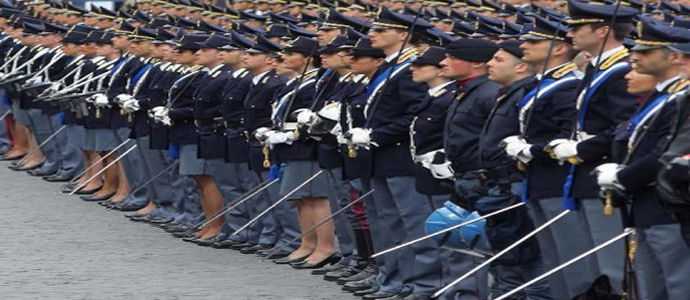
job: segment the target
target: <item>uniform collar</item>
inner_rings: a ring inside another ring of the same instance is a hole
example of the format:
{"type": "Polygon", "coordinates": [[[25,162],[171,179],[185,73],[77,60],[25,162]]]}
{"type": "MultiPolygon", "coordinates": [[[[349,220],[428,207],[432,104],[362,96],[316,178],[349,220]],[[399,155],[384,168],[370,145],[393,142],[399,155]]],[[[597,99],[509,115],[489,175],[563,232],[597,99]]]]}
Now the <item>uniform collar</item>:
{"type": "Polygon", "coordinates": [[[270,70],[259,74],[253,77],[252,80],[253,84],[256,85],[262,80],[264,76],[270,72],[270,70]]]}
{"type": "MultiPolygon", "coordinates": [[[[400,52],[396,52],[386,57],[385,60],[386,63],[390,63],[394,61],[397,56],[398,58],[398,56],[400,52]]],[[[409,47],[402,50],[402,53],[406,53],[413,50],[413,48],[411,47],[409,47]]]]}
{"type": "Polygon", "coordinates": [[[676,81],[682,78],[680,77],[682,76],[678,75],[659,83],[657,83],[656,87],[656,91],[661,92],[665,92],[668,87],[676,81]]]}
{"type": "Polygon", "coordinates": [[[546,76],[550,76],[550,74],[566,65],[570,64],[570,62],[565,62],[567,63],[564,63],[555,67],[553,67],[547,70],[542,74],[538,74],[535,76],[537,80],[541,80],[545,73],[546,76]]]}
{"type": "Polygon", "coordinates": [[[590,64],[595,67],[597,67],[596,64],[601,61],[602,62],[604,61],[616,53],[625,49],[625,47],[621,45],[621,46],[614,48],[604,52],[601,54],[601,58],[597,57],[592,57],[590,61],[590,64]]]}
{"type": "Polygon", "coordinates": [[[432,96],[436,95],[439,91],[452,84],[453,82],[454,81],[449,81],[438,86],[431,88],[428,89],[428,94],[432,96]]]}

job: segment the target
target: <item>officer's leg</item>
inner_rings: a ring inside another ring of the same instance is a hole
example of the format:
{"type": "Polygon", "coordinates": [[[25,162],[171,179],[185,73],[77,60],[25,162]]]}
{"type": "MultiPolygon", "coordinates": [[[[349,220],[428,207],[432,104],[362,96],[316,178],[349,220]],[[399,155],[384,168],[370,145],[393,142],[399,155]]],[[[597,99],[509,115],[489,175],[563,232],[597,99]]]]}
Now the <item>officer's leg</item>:
{"type": "MultiPolygon", "coordinates": [[[[432,294],[440,285],[440,279],[441,264],[439,260],[438,244],[432,240],[426,240],[414,244],[410,247],[401,251],[410,251],[413,259],[409,261],[399,260],[399,266],[403,273],[403,282],[407,285],[411,285],[415,294],[423,295],[432,294]]],[[[426,219],[432,212],[431,204],[427,201],[426,197],[418,193],[415,188],[414,177],[396,177],[387,179],[394,200],[400,215],[405,231],[405,240],[411,240],[425,235],[424,227],[426,219]]]]}
{"type": "Polygon", "coordinates": [[[148,198],[153,201],[156,207],[155,213],[156,217],[165,218],[172,217],[173,206],[176,195],[172,184],[175,179],[171,172],[159,173],[170,166],[168,160],[164,151],[154,149],[150,149],[150,138],[147,136],[137,138],[137,144],[143,160],[145,162],[147,171],[146,177],[146,181],[151,180],[154,176],[158,176],[145,187],[150,191],[148,198]]]}
{"type": "MultiPolygon", "coordinates": [[[[146,178],[144,167],[144,162],[142,162],[140,152],[133,150],[120,160],[126,179],[126,181],[131,189],[134,190],[145,182],[146,178]]],[[[148,202],[147,196],[148,192],[146,188],[140,188],[142,189],[135,190],[134,193],[129,193],[124,200],[123,206],[126,206],[131,209],[144,207],[148,202]]],[[[129,128],[121,128],[117,129],[112,129],[115,131],[116,145],[119,145],[127,139],[129,135],[129,128]]],[[[117,154],[112,155],[113,158],[117,157],[126,151],[136,144],[131,142],[118,150],[117,154]]]]}
{"type": "MultiPolygon", "coordinates": [[[[547,233],[551,235],[540,241],[546,242],[542,247],[552,247],[551,250],[547,250],[545,258],[547,263],[546,268],[550,269],[569,260],[594,247],[585,224],[585,219],[581,210],[577,210],[567,214],[549,227],[547,233]],[[551,240],[553,244],[549,245],[551,240]]],[[[598,276],[596,258],[589,257],[553,275],[560,281],[551,291],[557,299],[571,299],[588,290],[594,279],[598,276]]],[[[541,225],[563,212],[562,201],[561,197],[550,198],[537,200],[534,204],[539,207],[544,220],[536,223],[536,227],[541,225]]]]}
{"type": "MultiPolygon", "coordinates": [[[[603,213],[603,206],[600,199],[582,199],[580,202],[587,226],[589,230],[591,239],[594,245],[599,245],[609,240],[623,231],[622,220],[619,210],[614,210],[614,216],[605,216],[603,213]]],[[[624,262],[619,253],[624,253],[624,245],[623,241],[619,241],[595,253],[595,256],[598,266],[600,274],[608,276],[615,293],[620,294],[622,293],[621,289],[623,276],[624,262]]]]}
{"type": "MultiPolygon", "coordinates": [[[[278,234],[274,218],[271,212],[257,222],[257,235],[258,235],[254,241],[255,242],[261,245],[271,246],[275,244],[278,238],[278,234]]],[[[256,190],[261,183],[261,178],[253,171],[249,169],[249,165],[246,163],[235,163],[238,176],[238,179],[244,193],[256,190]]],[[[270,204],[267,198],[257,195],[242,205],[245,213],[246,222],[248,221],[256,215],[251,207],[255,207],[259,211],[265,210],[270,204]]]]}
{"type": "MultiPolygon", "coordinates": [[[[342,169],[337,168],[335,169],[326,170],[329,189],[329,199],[331,208],[334,212],[350,203],[349,183],[343,180],[342,175],[342,169]]],[[[343,256],[342,263],[348,263],[354,252],[354,234],[351,226],[348,220],[348,214],[351,215],[351,211],[347,211],[335,217],[333,221],[335,226],[335,232],[337,236],[339,251],[343,256]]]]}
{"type": "MultiPolygon", "coordinates": [[[[300,234],[297,223],[297,211],[295,207],[288,203],[284,202],[265,215],[268,226],[272,226],[272,229],[266,226],[266,230],[272,231],[277,240],[273,249],[280,249],[286,252],[291,253],[299,247],[299,240],[294,241],[300,234]]],[[[279,199],[280,181],[275,183],[260,194],[257,204],[252,211],[252,217],[258,215],[279,199]]],[[[262,172],[261,177],[264,180],[269,180],[269,172],[262,172]]]]}
{"type": "MultiPolygon", "coordinates": [[[[388,178],[374,178],[371,180],[374,191],[374,200],[378,213],[378,217],[376,221],[370,225],[376,227],[380,227],[376,230],[387,231],[382,237],[381,244],[382,248],[387,249],[404,242],[405,236],[404,230],[391,230],[403,228],[403,224],[394,199],[393,193],[394,189],[389,185],[388,178]]],[[[385,254],[383,265],[379,267],[379,275],[376,280],[382,291],[397,293],[402,291],[403,287],[403,275],[398,263],[406,257],[410,259],[405,262],[410,262],[414,257],[411,249],[408,248],[385,254]],[[403,254],[407,251],[407,255],[403,254]]]]}
{"type": "Polygon", "coordinates": [[[664,282],[664,274],[661,265],[654,252],[647,237],[647,232],[649,229],[638,228],[635,237],[637,242],[637,246],[635,255],[634,264],[635,277],[640,300],[657,300],[670,299],[666,290],[666,286],[664,282]]]}
{"type": "MultiPolygon", "coordinates": [[[[570,225],[577,219],[576,213],[570,213],[554,224],[545,229],[536,236],[538,241],[541,253],[541,260],[546,270],[556,267],[560,263],[559,248],[555,237],[559,234],[558,230],[570,225]]],[[[535,200],[528,203],[528,212],[534,224],[539,225],[546,223],[561,207],[561,202],[559,197],[549,198],[535,200]]],[[[547,279],[551,288],[552,296],[556,299],[560,299],[573,298],[575,294],[571,296],[568,290],[568,282],[565,272],[579,269],[582,266],[578,265],[554,274],[547,279]]]]}
{"type": "Polygon", "coordinates": [[[690,250],[684,242],[681,235],[679,224],[665,224],[663,225],[654,225],[645,230],[647,241],[655,256],[663,272],[663,277],[666,289],[668,295],[668,299],[686,299],[690,293],[690,286],[688,283],[688,274],[690,274],[690,250]]]}
{"type": "MultiPolygon", "coordinates": [[[[64,124],[67,126],[62,133],[55,137],[55,143],[60,151],[61,165],[59,170],[60,174],[68,177],[72,177],[76,175],[84,168],[84,160],[80,149],[70,142],[72,138],[71,135],[76,134],[74,129],[75,125],[71,124],[64,124]]],[[[53,123],[59,127],[63,122],[63,118],[62,113],[51,116],[53,123]]]]}
{"type": "Polygon", "coordinates": [[[49,172],[57,170],[59,162],[57,161],[56,152],[52,147],[45,147],[49,145],[38,148],[38,146],[45,141],[51,135],[51,125],[50,120],[40,109],[29,109],[28,111],[31,122],[31,130],[36,143],[33,147],[35,147],[34,154],[35,156],[41,155],[43,158],[43,163],[41,167],[41,172],[49,172]]]}

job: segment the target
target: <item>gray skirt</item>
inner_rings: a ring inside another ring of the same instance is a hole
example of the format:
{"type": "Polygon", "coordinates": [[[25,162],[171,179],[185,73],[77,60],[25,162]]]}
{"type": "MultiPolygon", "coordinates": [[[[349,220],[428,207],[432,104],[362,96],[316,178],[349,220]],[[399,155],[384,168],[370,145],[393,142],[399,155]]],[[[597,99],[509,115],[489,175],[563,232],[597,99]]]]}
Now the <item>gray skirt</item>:
{"type": "MultiPolygon", "coordinates": [[[[290,161],[285,164],[280,189],[280,197],[284,196],[318,172],[320,169],[317,161],[290,161]]],[[[291,195],[287,200],[299,200],[305,198],[327,198],[329,194],[329,186],[326,173],[323,173],[291,195]]]]}
{"type": "Polygon", "coordinates": [[[212,176],[217,175],[223,168],[225,162],[221,159],[210,160],[198,158],[198,144],[189,144],[187,145],[181,145],[180,150],[180,154],[179,161],[180,159],[179,173],[184,176],[207,175],[212,176]]]}
{"type": "Polygon", "coordinates": [[[123,142],[127,137],[129,129],[127,128],[121,128],[119,129],[86,129],[84,149],[92,151],[100,151],[100,152],[112,150],[123,142]]]}

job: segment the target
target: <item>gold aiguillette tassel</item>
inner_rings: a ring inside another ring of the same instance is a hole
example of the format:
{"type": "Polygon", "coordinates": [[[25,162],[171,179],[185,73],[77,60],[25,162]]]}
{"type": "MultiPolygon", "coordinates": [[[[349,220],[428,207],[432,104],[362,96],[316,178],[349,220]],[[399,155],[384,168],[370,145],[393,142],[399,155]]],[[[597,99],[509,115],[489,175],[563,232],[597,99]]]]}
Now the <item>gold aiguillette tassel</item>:
{"type": "Polygon", "coordinates": [[[263,156],[264,156],[263,165],[264,168],[270,168],[271,164],[270,159],[270,153],[269,146],[265,144],[262,150],[263,156]]]}
{"type": "Polygon", "coordinates": [[[356,158],[358,154],[357,151],[356,147],[353,145],[348,145],[348,157],[351,158],[356,158]]]}
{"type": "Polygon", "coordinates": [[[613,192],[611,191],[605,191],[605,202],[603,210],[603,214],[606,216],[612,216],[614,212],[613,199],[613,192]]]}

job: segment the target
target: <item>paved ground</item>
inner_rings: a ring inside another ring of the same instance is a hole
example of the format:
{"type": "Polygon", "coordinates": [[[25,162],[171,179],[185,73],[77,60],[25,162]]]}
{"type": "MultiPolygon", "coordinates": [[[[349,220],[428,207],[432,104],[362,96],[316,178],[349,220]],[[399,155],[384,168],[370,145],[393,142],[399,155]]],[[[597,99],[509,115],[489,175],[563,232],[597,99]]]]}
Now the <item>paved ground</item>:
{"type": "Polygon", "coordinates": [[[83,202],[76,197],[59,194],[59,185],[47,183],[37,178],[7,170],[7,163],[0,163],[0,248],[0,298],[5,299],[227,299],[237,300],[252,299],[271,300],[275,299],[296,300],[337,299],[348,300],[357,299],[343,292],[336,284],[326,282],[304,271],[295,270],[230,250],[221,250],[196,246],[175,239],[161,230],[145,224],[134,223],[124,218],[121,212],[107,211],[97,204],[83,202]]]}

